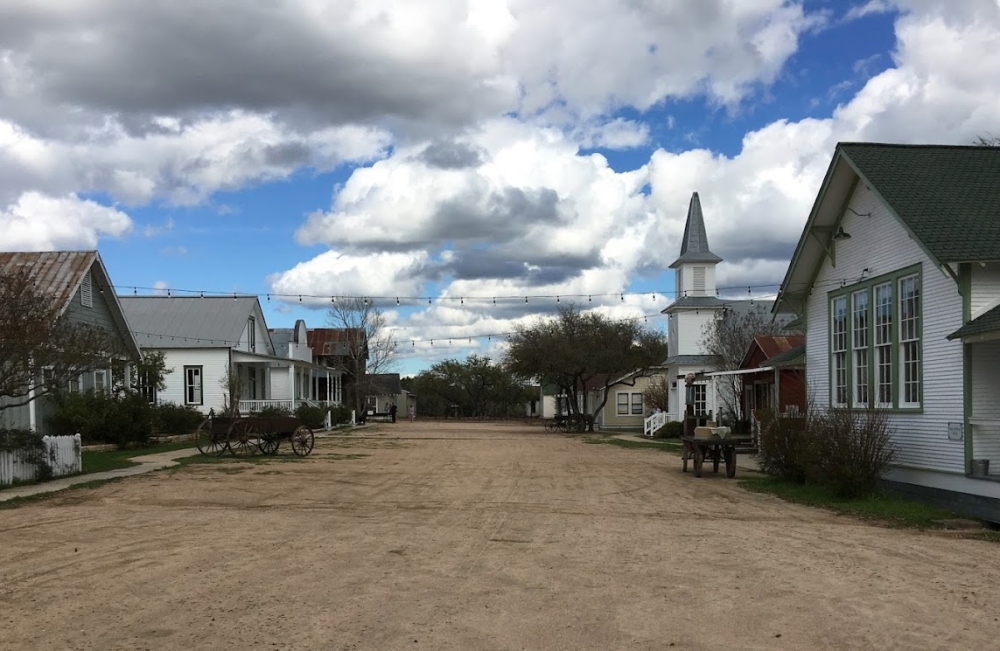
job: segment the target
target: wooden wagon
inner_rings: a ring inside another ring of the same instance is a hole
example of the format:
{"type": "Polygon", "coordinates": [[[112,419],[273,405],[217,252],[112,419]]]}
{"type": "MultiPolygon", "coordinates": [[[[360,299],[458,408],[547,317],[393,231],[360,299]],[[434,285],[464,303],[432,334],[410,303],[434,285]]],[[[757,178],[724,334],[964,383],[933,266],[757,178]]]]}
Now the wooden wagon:
{"type": "Polygon", "coordinates": [[[248,457],[260,452],[267,455],[276,454],[282,441],[288,440],[296,456],[308,456],[314,447],[314,432],[294,416],[250,416],[242,417],[213,416],[207,419],[200,425],[196,433],[196,440],[199,451],[206,456],[220,456],[228,450],[234,457],[248,457]]]}
{"type": "Polygon", "coordinates": [[[691,436],[681,436],[684,445],[682,457],[682,471],[687,473],[689,460],[693,461],[693,473],[695,477],[701,477],[704,461],[711,461],[713,465],[713,471],[717,473],[721,463],[725,463],[726,476],[730,478],[735,477],[737,465],[736,460],[739,451],[751,451],[754,440],[752,436],[728,436],[724,438],[711,438],[691,436]]]}

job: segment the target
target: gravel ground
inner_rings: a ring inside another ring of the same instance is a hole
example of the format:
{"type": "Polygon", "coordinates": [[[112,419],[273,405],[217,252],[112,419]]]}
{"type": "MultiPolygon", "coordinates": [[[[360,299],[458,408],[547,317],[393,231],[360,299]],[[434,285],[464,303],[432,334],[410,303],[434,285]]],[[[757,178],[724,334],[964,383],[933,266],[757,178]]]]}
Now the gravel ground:
{"type": "Polygon", "coordinates": [[[660,452],[595,445],[521,425],[405,422],[369,428],[361,437],[320,439],[312,457],[288,462],[288,449],[274,462],[187,466],[69,492],[0,513],[0,649],[29,649],[420,649],[755,649],[994,649],[1000,638],[1000,546],[988,542],[880,527],[743,491],[731,479],[683,475],[678,457],[660,452]]]}

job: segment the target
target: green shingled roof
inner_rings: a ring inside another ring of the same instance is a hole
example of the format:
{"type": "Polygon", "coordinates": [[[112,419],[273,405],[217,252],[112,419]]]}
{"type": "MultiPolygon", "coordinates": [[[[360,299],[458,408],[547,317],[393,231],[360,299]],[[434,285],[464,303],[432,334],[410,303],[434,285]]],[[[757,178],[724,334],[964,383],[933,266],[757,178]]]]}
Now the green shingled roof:
{"type": "Polygon", "coordinates": [[[879,193],[926,248],[940,263],[1000,260],[1000,147],[871,144],[867,143],[841,143],[840,150],[875,191],[879,193]]]}
{"type": "Polygon", "coordinates": [[[984,334],[1000,330],[1000,305],[986,312],[963,326],[958,330],[948,336],[947,340],[962,339],[981,334],[984,334]]]}

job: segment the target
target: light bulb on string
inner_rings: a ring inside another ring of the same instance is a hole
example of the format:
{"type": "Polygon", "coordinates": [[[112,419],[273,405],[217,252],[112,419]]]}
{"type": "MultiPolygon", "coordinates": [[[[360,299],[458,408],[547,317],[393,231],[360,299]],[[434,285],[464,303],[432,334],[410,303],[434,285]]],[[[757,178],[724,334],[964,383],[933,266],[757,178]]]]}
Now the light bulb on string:
{"type": "Polygon", "coordinates": [[[400,301],[398,297],[396,297],[396,305],[398,306],[400,305],[400,301]]]}

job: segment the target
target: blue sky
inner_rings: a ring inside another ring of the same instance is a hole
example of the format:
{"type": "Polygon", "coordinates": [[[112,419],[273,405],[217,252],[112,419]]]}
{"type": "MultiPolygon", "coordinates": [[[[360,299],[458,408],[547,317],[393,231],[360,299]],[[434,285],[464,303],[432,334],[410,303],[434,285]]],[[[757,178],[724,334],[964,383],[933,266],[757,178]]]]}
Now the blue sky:
{"type": "Polygon", "coordinates": [[[718,283],[734,296],[767,296],[780,280],[838,140],[965,143],[1000,126],[1000,8],[994,0],[831,0],[624,4],[615,0],[463,0],[399,4],[297,1],[231,8],[225,1],[150,8],[119,0],[10,3],[0,12],[0,134],[0,249],[98,249],[123,293],[198,291],[259,294],[270,327],[327,325],[323,299],[297,301],[297,296],[361,295],[379,297],[401,342],[398,369],[411,374],[442,358],[503,353],[499,333],[553,312],[569,296],[616,319],[655,315],[672,300],[670,263],[677,255],[690,193],[701,195],[711,247],[723,258],[718,283]],[[401,304],[394,297],[433,297],[401,304]]]}

